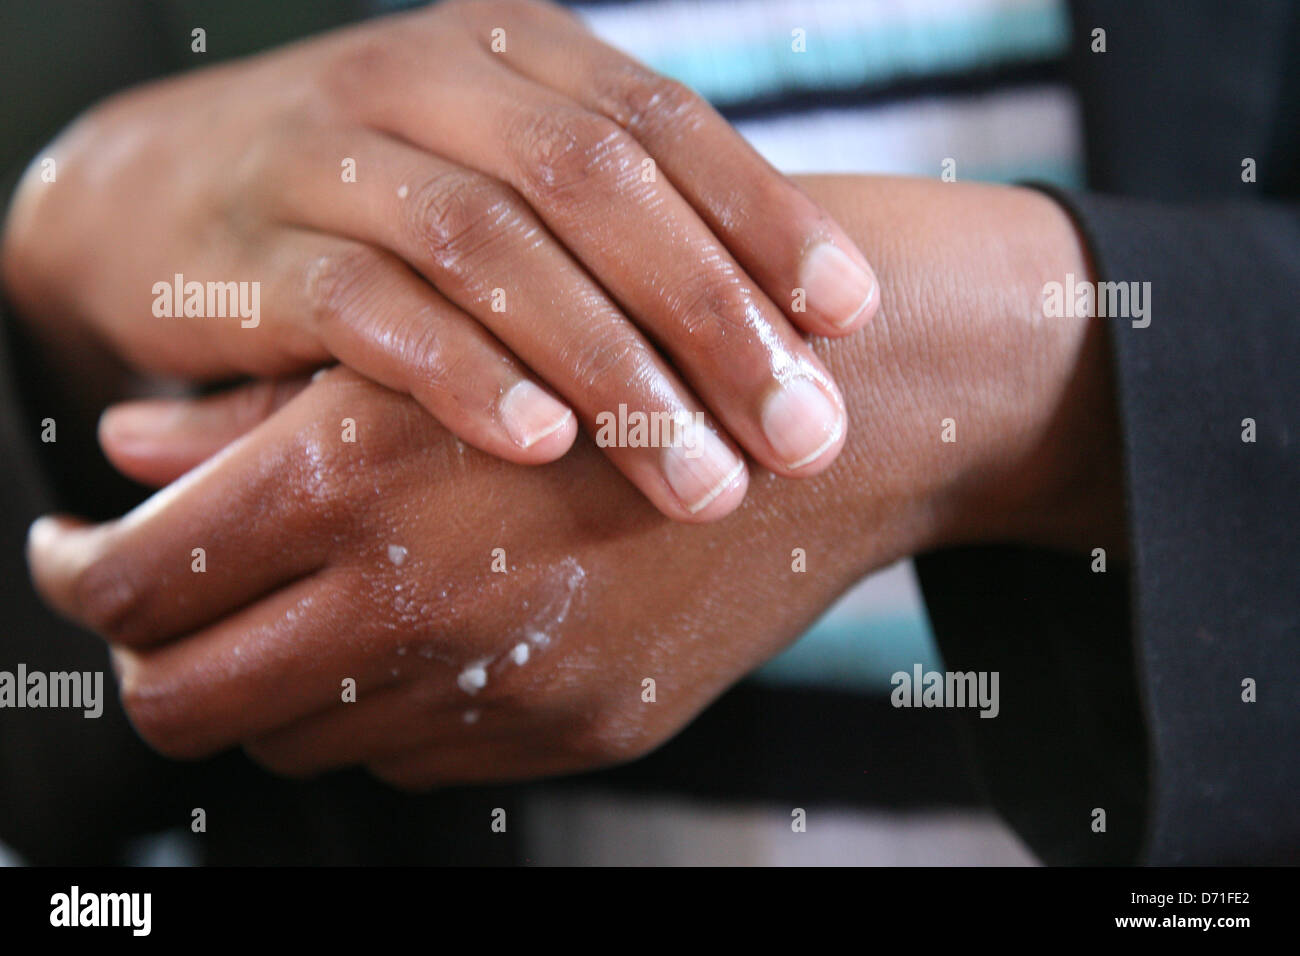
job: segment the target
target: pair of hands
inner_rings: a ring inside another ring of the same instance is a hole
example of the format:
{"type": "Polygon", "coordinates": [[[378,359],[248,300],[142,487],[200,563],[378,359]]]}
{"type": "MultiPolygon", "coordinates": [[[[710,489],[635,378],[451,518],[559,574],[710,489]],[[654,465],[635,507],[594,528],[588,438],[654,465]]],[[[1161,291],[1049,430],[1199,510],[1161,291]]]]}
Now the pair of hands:
{"type": "Polygon", "coordinates": [[[1076,319],[1043,324],[1042,283],[1088,270],[1070,222],[1050,200],[1028,191],[848,177],[791,183],[774,173],[700,101],[596,43],[562,14],[539,5],[452,5],[365,26],[125,95],[84,117],[50,149],[60,161],[58,186],[27,178],[11,211],[3,254],[7,289],[39,336],[89,336],[134,367],[191,377],[292,374],[335,358],[347,365],[307,381],[251,386],[215,400],[118,406],[101,421],[101,444],[122,471],[167,488],[121,520],[93,528],[53,517],[33,525],[28,552],[36,584],[52,605],[110,639],[127,709],[144,738],[168,755],[199,756],[239,743],[271,769],[299,775],[359,763],[399,786],[538,776],[628,759],[660,744],[731,683],[790,642],[844,589],[870,570],[929,546],[1002,537],[1070,545],[1104,542],[1117,531],[1113,423],[1098,329],[1076,319]],[[559,457],[576,437],[570,406],[588,427],[619,404],[646,411],[712,411],[699,460],[648,449],[579,447],[552,465],[517,468],[559,457]],[[266,315],[255,329],[231,319],[155,319],[145,291],[179,271],[189,279],[264,279],[266,315]],[[736,444],[773,472],[806,480],[747,482],[736,444]],[[357,182],[336,181],[339,156],[357,159],[357,182]],[[504,24],[506,53],[484,51],[484,38],[504,24]],[[793,549],[807,552],[808,573],[792,570],[793,549]],[[854,240],[888,279],[879,287],[854,240]],[[870,334],[844,337],[877,311],[870,334]],[[946,418],[957,424],[957,442],[941,441],[946,418]]]}
{"type": "Polygon", "coordinates": [[[462,440],[511,462],[534,464],[558,459],[573,444],[580,420],[590,433],[620,408],[694,424],[670,447],[607,447],[608,457],[664,514],[679,520],[714,521],[736,508],[747,488],[744,455],[782,475],[814,475],[829,465],[842,445],[846,422],[841,391],[799,332],[838,337],[862,328],[879,306],[879,287],[865,258],[825,211],[767,163],[698,96],[599,42],[563,9],[513,2],[451,3],[342,30],[252,59],[196,72],[119,95],[85,115],[40,155],[55,162],[55,183],[35,163],[18,190],[6,231],[5,286],[22,312],[44,327],[75,324],[135,368],[189,378],[294,375],[334,360],[416,400],[462,440]],[[205,290],[209,283],[245,283],[242,313],[205,290]]]}
{"type": "Polygon", "coordinates": [[[1005,538],[1079,547],[1115,546],[1121,537],[1111,400],[1099,327],[1082,320],[1043,323],[1038,301],[1043,281],[1085,263],[1069,220],[1049,199],[1025,190],[840,176],[802,182],[869,251],[888,280],[874,334],[814,346],[845,389],[856,426],[836,467],[809,481],[760,480],[728,521],[693,527],[659,515],[585,440],[558,463],[521,469],[462,446],[412,400],[337,368],[305,383],[254,386],[203,401],[130,403],[108,412],[100,431],[105,449],[121,470],[158,485],[201,463],[120,521],[92,527],[52,517],[33,526],[29,554],[36,585],[55,607],[103,634],[114,644],[124,703],[144,738],[164,753],[193,758],[239,743],[270,769],[295,776],[356,764],[403,788],[559,773],[630,759],[662,743],[728,686],[792,641],[838,594],[873,568],[931,546],[1005,538]],[[805,549],[808,572],[792,570],[792,549],[805,549]],[[957,442],[941,441],[944,418],[956,421],[957,442]],[[356,442],[342,441],[343,419],[356,422],[356,442]],[[356,702],[343,702],[346,679],[356,681],[356,702]],[[193,571],[197,547],[204,548],[206,571],[193,571]],[[654,702],[644,700],[645,679],[655,680],[654,702]]]}

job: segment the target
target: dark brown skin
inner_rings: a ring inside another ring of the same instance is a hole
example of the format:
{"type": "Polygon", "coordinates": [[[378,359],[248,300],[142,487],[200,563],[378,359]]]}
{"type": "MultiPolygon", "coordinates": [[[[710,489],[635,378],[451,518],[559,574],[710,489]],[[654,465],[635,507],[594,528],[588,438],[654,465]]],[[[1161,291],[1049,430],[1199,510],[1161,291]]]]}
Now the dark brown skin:
{"type": "Polygon", "coordinates": [[[843,404],[836,385],[799,333],[841,336],[861,328],[880,305],[868,263],[827,213],[769,165],[699,97],[599,42],[566,12],[546,4],[500,0],[445,4],[340,30],[242,61],[184,74],[115,96],[84,115],[40,155],[57,161],[57,181],[46,183],[35,164],[18,188],[3,236],[3,274],[8,296],[58,350],[89,341],[131,368],[192,379],[302,373],[334,359],[416,400],[466,442],[511,461],[533,465],[561,456],[584,425],[623,404],[646,412],[707,413],[717,453],[708,466],[666,462],[656,449],[608,448],[609,457],[667,516],[686,521],[714,521],[737,507],[746,490],[742,449],[763,466],[797,478],[828,467],[842,445],[843,404]],[[261,283],[258,319],[155,315],[157,284],[167,287],[178,273],[187,281],[261,283]],[[809,382],[817,400],[769,415],[790,379],[809,382]],[[491,48],[496,29],[505,30],[505,50],[491,48]]]}
{"type": "Polygon", "coordinates": [[[34,525],[29,552],[36,584],[54,606],[105,635],[117,647],[124,701],[141,735],[164,753],[193,758],[239,743],[272,770],[297,775],[357,763],[401,787],[556,774],[631,759],[663,743],[728,686],[790,643],[837,595],[874,568],[925,549],[959,542],[1013,540],[1071,548],[1124,548],[1117,433],[1101,325],[1095,320],[1041,318],[1043,283],[1090,271],[1071,222],[1049,198],[1022,189],[865,177],[826,177],[801,182],[876,262],[884,292],[881,314],[858,336],[813,344],[847,396],[852,427],[835,467],[807,482],[757,476],[743,505],[726,521],[695,527],[659,515],[585,440],[555,464],[524,469],[463,449],[413,401],[340,369],[324,374],[281,407],[292,387],[177,406],[165,426],[127,406],[105,417],[100,436],[119,468],[160,483],[245,430],[244,438],[121,521],[91,528],[52,518],[34,525]],[[553,580],[571,559],[586,572],[567,617],[522,667],[507,659],[520,626],[561,587],[553,580]],[[466,664],[489,657],[487,685],[471,696],[456,683],[466,664]],[[357,680],[357,703],[341,703],[341,680],[357,680]],[[344,417],[357,420],[356,444],[339,440],[344,417]],[[491,572],[493,548],[504,548],[510,572],[491,572]],[[794,547],[806,550],[808,573],[791,572],[794,547]],[[944,418],[957,421],[957,442],[939,441],[944,418]],[[206,548],[206,573],[190,571],[194,547],[206,548]],[[392,542],[410,549],[400,568],[387,559],[392,542]],[[642,702],[644,679],[656,681],[656,703],[642,702]]]}

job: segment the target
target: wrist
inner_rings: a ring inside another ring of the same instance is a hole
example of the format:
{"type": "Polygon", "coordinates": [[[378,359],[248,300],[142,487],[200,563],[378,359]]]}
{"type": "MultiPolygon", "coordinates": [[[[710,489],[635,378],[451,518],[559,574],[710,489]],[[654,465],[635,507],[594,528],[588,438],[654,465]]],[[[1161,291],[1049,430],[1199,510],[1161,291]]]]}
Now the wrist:
{"type": "Polygon", "coordinates": [[[1045,318],[1042,305],[1045,283],[1092,279],[1089,258],[1067,213],[1051,198],[1034,190],[877,177],[814,177],[801,183],[832,212],[875,265],[882,284],[882,311],[865,330],[846,340],[817,346],[849,402],[849,438],[833,475],[855,510],[877,529],[864,534],[872,563],[947,545],[1001,541],[1069,548],[1124,546],[1118,430],[1104,327],[1094,318],[1045,318]]]}

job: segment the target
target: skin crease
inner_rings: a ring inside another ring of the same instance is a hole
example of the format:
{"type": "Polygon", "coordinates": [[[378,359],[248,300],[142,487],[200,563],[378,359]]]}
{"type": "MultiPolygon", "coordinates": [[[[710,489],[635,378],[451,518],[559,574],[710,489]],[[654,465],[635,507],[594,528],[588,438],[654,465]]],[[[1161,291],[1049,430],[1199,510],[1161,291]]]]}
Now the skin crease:
{"type": "Polygon", "coordinates": [[[124,702],[141,735],[164,753],[193,758],[238,743],[273,771],[301,775],[359,762],[398,787],[421,788],[460,781],[532,778],[633,759],[667,740],[723,690],[794,640],[841,593],[865,574],[907,554],[956,543],[1007,540],[1078,549],[1124,549],[1117,424],[1100,321],[1041,317],[1042,284],[1091,271],[1072,224],[1054,201],[1027,189],[868,177],[811,177],[799,181],[869,253],[883,281],[882,311],[862,334],[814,346],[846,391],[851,423],[844,452],[831,470],[804,482],[757,477],[743,505],[725,522],[693,527],[661,517],[583,440],[557,464],[522,469],[463,448],[411,401],[339,369],[323,374],[276,411],[293,389],[242,398],[222,426],[224,397],[184,412],[154,441],[116,442],[112,415],[103,422],[103,444],[120,468],[158,482],[249,428],[242,438],[121,523],[79,530],[63,520],[36,524],[28,548],[37,587],[56,608],[97,629],[118,646],[124,702]],[[502,664],[472,699],[455,684],[464,665],[508,652],[526,611],[555,594],[554,569],[569,560],[586,572],[569,616],[527,665],[502,664]],[[396,585],[430,607],[426,624],[396,627],[396,585]],[[340,443],[337,423],[347,415],[359,423],[356,445],[340,443]],[[490,573],[491,551],[500,546],[510,559],[509,575],[490,573]],[[340,679],[357,679],[358,703],[339,704],[340,679]],[[190,548],[207,548],[207,573],[190,573],[190,548]],[[791,573],[791,549],[806,550],[808,573],[791,573]],[[397,651],[423,640],[437,648],[429,658],[397,651]],[[957,421],[957,443],[939,441],[944,418],[957,421]],[[410,551],[399,568],[385,557],[391,542],[410,551]],[[657,681],[656,704],[640,701],[645,677],[657,681]]]}
{"type": "MultiPolygon", "coordinates": [[[[846,328],[836,327],[824,293],[808,288],[808,310],[795,312],[792,297],[812,247],[828,241],[869,273],[869,266],[832,218],[766,163],[700,98],[597,42],[570,14],[549,5],[498,0],[490,3],[446,3],[328,33],[250,58],[192,71],[113,96],[78,119],[39,155],[57,161],[57,181],[46,183],[36,162],[19,185],[6,222],[1,263],[7,296],[53,353],[99,354],[96,379],[120,379],[127,369],[189,379],[295,375],[335,360],[414,398],[463,440],[513,462],[534,464],[561,456],[583,426],[622,404],[648,412],[705,412],[727,451],[716,475],[731,474],[746,450],[759,464],[792,476],[814,475],[832,462],[843,440],[833,439],[808,461],[776,446],[763,426],[767,401],[793,373],[817,383],[833,426],[841,417],[843,398],[799,330],[838,337],[862,326],[878,306],[878,292],[846,328]],[[154,316],[155,284],[187,281],[260,283],[260,320],[255,330],[216,317],[154,316]],[[536,384],[533,425],[511,429],[505,398],[521,380],[536,384]],[[507,28],[507,52],[489,51],[491,30],[507,28]],[[355,182],[343,179],[345,159],[356,162],[355,182]]],[[[684,489],[654,449],[610,448],[611,459],[668,516],[687,521],[714,521],[733,510],[745,493],[744,472],[697,514],[692,509],[714,485],[712,471],[684,489]]]]}

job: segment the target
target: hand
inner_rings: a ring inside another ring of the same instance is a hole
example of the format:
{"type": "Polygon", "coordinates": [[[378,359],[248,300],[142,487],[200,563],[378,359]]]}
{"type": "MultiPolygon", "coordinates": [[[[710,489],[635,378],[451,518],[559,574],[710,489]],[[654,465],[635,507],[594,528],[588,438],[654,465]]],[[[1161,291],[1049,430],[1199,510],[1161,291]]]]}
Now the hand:
{"type": "Polygon", "coordinates": [[[746,492],[745,465],[731,437],[761,464],[787,476],[815,475],[841,448],[846,423],[841,393],[798,331],[839,337],[862,327],[880,302],[875,279],[857,248],[815,203],[767,164],[698,97],[597,41],[564,11],[540,3],[451,3],[346,29],[244,61],[198,70],[117,96],[87,114],[41,154],[56,160],[57,181],[44,183],[35,164],[19,188],[5,232],[5,284],[24,315],[38,327],[75,323],[88,328],[137,368],[186,377],[293,374],[336,359],[380,383],[412,396],[463,440],[509,461],[537,464],[563,455],[578,431],[572,408],[594,436],[620,411],[686,422],[659,436],[673,447],[606,447],[610,459],[667,515],[685,521],[713,520],[733,510],[746,492]],[[224,284],[190,301],[189,282],[224,284]],[[504,51],[491,51],[496,29],[504,30],[504,51]]]}
{"type": "MultiPolygon", "coordinates": [[[[196,757],[240,742],[271,769],[298,775],[358,763],[402,787],[552,774],[631,758],[661,743],[725,688],[794,639],[840,592],[869,571],[905,555],[951,543],[1007,539],[1081,548],[1122,542],[1117,442],[1100,325],[1094,320],[1041,318],[1042,285],[1089,269],[1069,220],[1049,199],[1027,190],[846,177],[806,183],[869,248],[889,278],[878,335],[819,345],[862,423],[835,468],[808,482],[760,481],[730,520],[700,528],[670,522],[650,511],[585,442],[561,462],[527,471],[464,451],[409,401],[342,371],[329,372],[278,408],[292,388],[172,405],[152,444],[116,445],[112,418],[132,417],[142,406],[118,408],[105,421],[105,446],[119,468],[160,483],[242,432],[246,434],[120,521],[92,528],[46,518],[33,527],[29,553],[37,586],[55,607],[106,635],[119,649],[123,700],[144,738],[167,754],[196,757]],[[340,442],[338,421],[357,422],[358,442],[340,442]],[[808,573],[791,572],[792,549],[806,551],[808,573]],[[342,702],[342,681],[356,680],[356,703],[342,702]],[[946,417],[957,425],[957,442],[941,441],[946,417]],[[206,571],[192,571],[195,547],[204,547],[206,571]],[[655,680],[655,703],[641,698],[645,679],[655,680]],[[491,570],[499,547],[506,572],[491,570]]],[[[157,424],[157,403],[142,408],[157,424]]]]}

